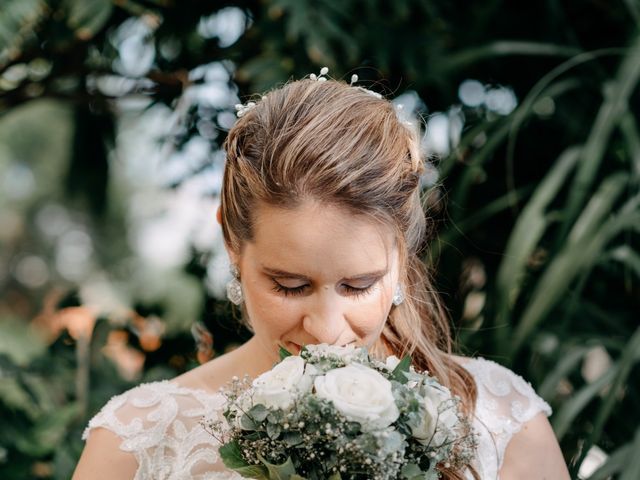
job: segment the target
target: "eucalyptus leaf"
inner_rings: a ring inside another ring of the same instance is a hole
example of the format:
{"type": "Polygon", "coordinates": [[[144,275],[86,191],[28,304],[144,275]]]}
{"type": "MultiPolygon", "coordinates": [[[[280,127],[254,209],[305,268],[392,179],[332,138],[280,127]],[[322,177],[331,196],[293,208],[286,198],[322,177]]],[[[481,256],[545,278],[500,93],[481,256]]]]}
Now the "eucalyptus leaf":
{"type": "Polygon", "coordinates": [[[406,374],[410,372],[411,358],[409,355],[406,355],[398,364],[394,369],[391,374],[391,378],[392,378],[402,384],[405,384],[409,381],[406,374]]]}
{"type": "Polygon", "coordinates": [[[261,404],[257,404],[250,409],[248,413],[251,418],[256,422],[261,422],[265,420],[269,414],[269,410],[265,406],[261,404]]]}
{"type": "Polygon", "coordinates": [[[278,438],[283,428],[279,425],[281,424],[273,423],[267,423],[266,427],[267,433],[267,434],[271,439],[275,439],[278,438]]]}
{"type": "Polygon", "coordinates": [[[279,348],[279,355],[281,360],[282,360],[287,357],[294,355],[283,347],[281,345],[279,348]]]}
{"type": "Polygon", "coordinates": [[[234,441],[225,444],[220,447],[218,451],[226,467],[231,469],[235,469],[239,467],[243,467],[248,466],[248,463],[244,460],[239,444],[234,441]]]}
{"type": "Polygon", "coordinates": [[[245,413],[246,414],[243,414],[240,420],[240,424],[243,429],[248,430],[255,430],[258,426],[258,424],[254,421],[252,417],[245,413]]]}
{"type": "Polygon", "coordinates": [[[258,457],[265,466],[267,468],[269,480],[289,480],[292,475],[296,474],[294,465],[290,457],[282,464],[279,465],[270,463],[265,459],[262,456],[258,455],[258,457]]]}
{"type": "Polygon", "coordinates": [[[67,22],[70,28],[74,29],[77,36],[83,40],[87,40],[92,37],[101,30],[109,19],[113,11],[113,2],[110,0],[65,0],[65,6],[68,13],[67,22]]]}

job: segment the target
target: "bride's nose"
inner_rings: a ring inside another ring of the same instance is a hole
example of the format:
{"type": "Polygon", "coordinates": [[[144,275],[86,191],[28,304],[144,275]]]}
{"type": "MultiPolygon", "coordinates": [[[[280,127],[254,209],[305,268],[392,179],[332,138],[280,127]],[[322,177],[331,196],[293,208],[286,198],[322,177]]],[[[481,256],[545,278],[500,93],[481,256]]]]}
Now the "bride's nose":
{"type": "Polygon", "coordinates": [[[306,332],[313,336],[317,343],[337,344],[340,340],[348,326],[345,309],[342,301],[329,293],[324,295],[320,295],[310,304],[308,309],[305,313],[303,321],[303,326],[306,332]]]}

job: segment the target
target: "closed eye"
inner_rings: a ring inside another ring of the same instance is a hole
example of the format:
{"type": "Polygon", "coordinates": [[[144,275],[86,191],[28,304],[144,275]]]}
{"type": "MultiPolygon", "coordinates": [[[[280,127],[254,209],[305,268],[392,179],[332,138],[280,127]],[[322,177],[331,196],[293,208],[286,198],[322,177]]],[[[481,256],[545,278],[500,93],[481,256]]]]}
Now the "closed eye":
{"type": "MultiPolygon", "coordinates": [[[[281,284],[273,278],[271,278],[273,285],[272,290],[286,297],[289,296],[297,296],[305,294],[310,285],[306,283],[295,287],[288,287],[281,284]]],[[[340,285],[341,290],[348,296],[359,298],[371,292],[374,287],[380,279],[378,279],[365,286],[357,286],[359,287],[344,283],[340,285]]]]}
{"type": "Polygon", "coordinates": [[[286,287],[277,282],[276,280],[272,279],[273,283],[273,290],[285,296],[291,296],[302,295],[305,291],[305,289],[310,285],[305,284],[295,287],[286,287]]]}
{"type": "Polygon", "coordinates": [[[347,284],[343,284],[342,287],[348,295],[358,298],[363,296],[369,293],[373,289],[375,282],[365,287],[355,287],[347,284]]]}

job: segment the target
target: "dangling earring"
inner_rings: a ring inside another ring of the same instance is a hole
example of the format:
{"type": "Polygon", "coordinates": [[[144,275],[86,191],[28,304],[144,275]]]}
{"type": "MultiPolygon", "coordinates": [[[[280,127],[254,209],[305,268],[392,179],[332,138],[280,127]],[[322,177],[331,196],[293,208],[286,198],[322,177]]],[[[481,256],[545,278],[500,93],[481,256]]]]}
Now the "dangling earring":
{"type": "Polygon", "coordinates": [[[234,263],[230,267],[230,272],[233,278],[227,283],[226,288],[227,297],[234,305],[239,306],[243,301],[243,294],[241,284],[238,277],[240,277],[238,268],[234,263]]]}
{"type": "Polygon", "coordinates": [[[399,283],[396,287],[392,300],[393,305],[398,306],[403,303],[404,299],[405,299],[404,294],[400,285],[399,283]]]}

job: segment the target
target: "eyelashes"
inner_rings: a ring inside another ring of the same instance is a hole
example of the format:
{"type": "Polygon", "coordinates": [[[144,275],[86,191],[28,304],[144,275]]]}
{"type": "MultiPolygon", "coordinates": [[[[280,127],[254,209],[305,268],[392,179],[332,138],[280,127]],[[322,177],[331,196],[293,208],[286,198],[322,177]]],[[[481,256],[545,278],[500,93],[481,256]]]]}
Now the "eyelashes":
{"type": "MultiPolygon", "coordinates": [[[[303,285],[296,287],[286,287],[280,284],[274,279],[272,279],[273,285],[272,290],[286,297],[303,295],[309,286],[310,285],[303,285]]],[[[367,286],[359,288],[344,284],[341,287],[347,295],[355,298],[359,298],[371,292],[378,280],[367,286]]]]}

